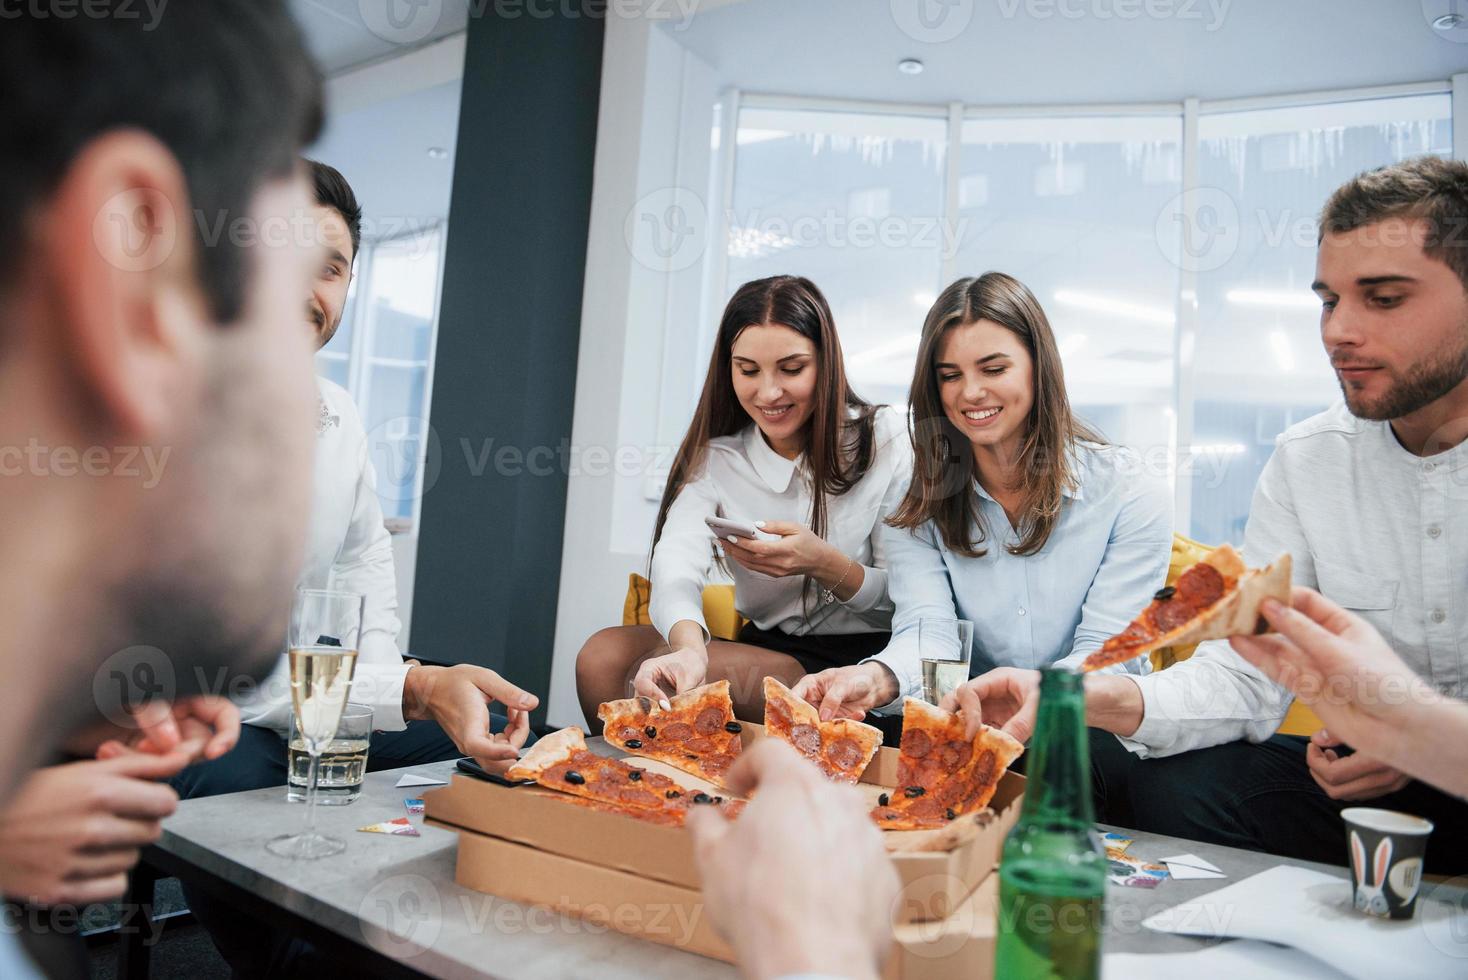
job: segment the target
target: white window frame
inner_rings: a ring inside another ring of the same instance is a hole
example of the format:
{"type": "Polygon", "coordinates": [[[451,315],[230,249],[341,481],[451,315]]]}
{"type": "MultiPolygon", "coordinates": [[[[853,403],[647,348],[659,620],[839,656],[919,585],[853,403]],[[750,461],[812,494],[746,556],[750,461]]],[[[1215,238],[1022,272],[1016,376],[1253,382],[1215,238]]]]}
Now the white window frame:
{"type": "Polygon", "coordinates": [[[353,281],[354,299],[363,300],[352,304],[349,318],[352,334],[352,345],[346,355],[336,353],[327,356],[334,360],[346,358],[348,365],[347,390],[363,419],[368,418],[371,393],[371,368],[374,363],[388,363],[390,359],[375,358],[372,352],[374,319],[366,309],[369,305],[365,300],[373,269],[377,248],[410,238],[437,233],[439,241],[426,368],[423,402],[418,411],[425,424],[425,436],[417,462],[412,511],[410,518],[386,518],[385,524],[393,534],[411,533],[420,521],[423,491],[422,486],[429,443],[427,432],[433,385],[448,230],[447,221],[437,222],[394,235],[362,242],[353,281]]]}
{"type": "MultiPolygon", "coordinates": [[[[1199,150],[1198,121],[1203,115],[1443,94],[1452,95],[1453,153],[1457,159],[1468,159],[1468,72],[1444,80],[1218,100],[1184,99],[1179,101],[1096,105],[991,106],[959,103],[944,104],[880,102],[782,94],[754,94],[730,88],[723,94],[719,151],[715,163],[715,182],[721,196],[711,220],[711,240],[720,246],[711,250],[705,284],[708,324],[717,323],[729,286],[727,278],[728,219],[733,210],[739,117],[743,108],[901,115],[948,119],[942,218],[950,228],[958,221],[963,122],[968,119],[1112,116],[1169,116],[1182,120],[1182,201],[1196,203],[1199,195],[1186,193],[1198,187],[1199,150]]],[[[1197,336],[1197,275],[1182,264],[1179,277],[1174,352],[1173,428],[1169,450],[1175,460],[1179,449],[1193,444],[1194,358],[1197,336]]],[[[1191,483],[1177,480],[1174,467],[1175,527],[1187,534],[1191,529],[1191,483]]],[[[683,418],[688,405],[686,392],[662,391],[660,413],[666,427],[683,418]]],[[[713,344],[712,330],[704,330],[693,374],[698,385],[713,344]]],[[[942,268],[942,283],[956,278],[956,257],[948,256],[942,268]]],[[[1186,214],[1184,224],[1195,225],[1197,214],[1186,214]]]]}

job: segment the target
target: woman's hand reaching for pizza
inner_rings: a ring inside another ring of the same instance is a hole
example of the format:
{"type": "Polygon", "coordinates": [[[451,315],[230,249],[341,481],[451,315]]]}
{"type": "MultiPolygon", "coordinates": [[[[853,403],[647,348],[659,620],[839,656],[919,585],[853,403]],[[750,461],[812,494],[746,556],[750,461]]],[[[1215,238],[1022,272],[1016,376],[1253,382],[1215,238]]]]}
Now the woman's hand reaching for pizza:
{"type": "Polygon", "coordinates": [[[793,689],[794,695],[817,707],[822,721],[829,721],[839,718],[862,720],[868,711],[889,703],[896,699],[900,691],[897,679],[890,669],[878,662],[869,662],[848,667],[832,668],[803,677],[793,689]]]}
{"type": "Polygon", "coordinates": [[[831,783],[788,745],[766,738],[744,752],[729,773],[729,790],[742,794],[758,793],[736,821],[730,822],[712,807],[694,807],[688,818],[709,912],[717,929],[730,941],[743,975],[756,980],[806,974],[875,980],[892,938],[891,914],[899,883],[878,831],[867,815],[868,806],[853,787],[831,783]]]}
{"type": "Polygon", "coordinates": [[[667,710],[669,698],[704,683],[707,674],[708,656],[703,625],[690,620],[680,620],[669,632],[670,653],[647,659],[641,663],[633,680],[633,696],[648,697],[667,710]]]}
{"type": "Polygon", "coordinates": [[[985,724],[999,729],[1026,744],[1033,731],[1038,706],[1040,677],[1038,671],[1000,666],[961,685],[943,699],[940,705],[944,710],[960,712],[965,720],[968,739],[974,738],[985,724]]]}

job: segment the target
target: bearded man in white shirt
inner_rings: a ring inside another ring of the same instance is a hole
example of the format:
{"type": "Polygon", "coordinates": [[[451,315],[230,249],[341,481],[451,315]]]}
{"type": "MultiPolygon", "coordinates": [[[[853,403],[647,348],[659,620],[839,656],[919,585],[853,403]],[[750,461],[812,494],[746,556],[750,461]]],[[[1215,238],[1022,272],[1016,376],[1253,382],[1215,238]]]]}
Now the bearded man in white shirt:
{"type": "MultiPolygon", "coordinates": [[[[1423,157],[1360,175],[1337,190],[1322,211],[1315,289],[1322,301],[1321,338],[1340,383],[1345,402],[1286,430],[1259,478],[1245,534],[1244,557],[1254,567],[1291,552],[1296,584],[1312,587],[1375,627],[1418,675],[1440,693],[1460,697],[1468,690],[1468,163],[1423,157]]],[[[1468,871],[1468,841],[1452,830],[1468,822],[1468,803],[1411,779],[1375,757],[1372,744],[1347,746],[1326,730],[1305,738],[1275,735],[1293,697],[1219,641],[1203,644],[1189,660],[1148,676],[1090,675],[1086,692],[1094,768],[1101,818],[1123,826],[1339,864],[1347,854],[1340,809],[1362,801],[1427,817],[1439,828],[1426,853],[1427,870],[1452,874],[1468,871]]],[[[1002,668],[970,681],[957,698],[966,713],[1028,738],[1037,699],[1037,674],[1002,668]]],[[[1360,690],[1364,676],[1332,678],[1352,699],[1392,697],[1387,689],[1360,690]]]]}
{"type": "MultiPolygon", "coordinates": [[[[539,700],[480,665],[428,666],[405,660],[399,650],[396,583],[391,543],[378,499],[364,426],[348,393],[329,379],[317,378],[320,393],[312,513],[306,560],[298,587],[343,589],[365,595],[364,623],[351,700],[374,708],[373,730],[367,768],[373,771],[471,756],[487,767],[505,767],[529,739],[529,713],[539,700]],[[490,702],[503,703],[508,717],[489,711],[490,702]]],[[[244,722],[238,747],[223,758],[185,770],[173,783],[184,799],[286,784],[286,740],[292,723],[287,662],[283,653],[272,676],[240,702],[244,722]]],[[[313,226],[327,257],[315,279],[306,306],[308,327],[314,330],[318,350],[328,343],[340,325],[360,241],[362,210],[349,183],[333,166],[306,160],[314,190],[313,226]]]]}

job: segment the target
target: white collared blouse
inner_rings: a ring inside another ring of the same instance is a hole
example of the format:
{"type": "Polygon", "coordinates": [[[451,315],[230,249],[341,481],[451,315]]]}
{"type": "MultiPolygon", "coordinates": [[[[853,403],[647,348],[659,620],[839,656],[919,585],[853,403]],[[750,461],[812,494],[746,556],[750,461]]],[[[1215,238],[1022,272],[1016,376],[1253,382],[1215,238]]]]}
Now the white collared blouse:
{"type": "MultiPolygon", "coordinates": [[[[738,434],[710,439],[703,466],[681,489],[669,509],[662,533],[653,553],[650,619],[665,639],[676,622],[691,619],[707,630],[702,611],[702,591],[709,581],[714,559],[714,536],[703,520],[709,515],[744,521],[782,521],[809,525],[811,498],[804,454],[791,461],[774,452],[753,422],[738,434]]],[[[891,406],[881,406],[875,414],[875,448],[871,467],[846,493],[828,498],[825,540],[864,567],[863,583],[852,599],[825,604],[813,596],[807,619],[802,576],[775,578],[748,570],[731,559],[725,563],[734,579],[737,610],[761,629],[779,629],[788,634],[847,634],[889,630],[893,607],[888,595],[885,553],[877,529],[903,498],[911,472],[911,453],[904,416],[891,406]]]]}

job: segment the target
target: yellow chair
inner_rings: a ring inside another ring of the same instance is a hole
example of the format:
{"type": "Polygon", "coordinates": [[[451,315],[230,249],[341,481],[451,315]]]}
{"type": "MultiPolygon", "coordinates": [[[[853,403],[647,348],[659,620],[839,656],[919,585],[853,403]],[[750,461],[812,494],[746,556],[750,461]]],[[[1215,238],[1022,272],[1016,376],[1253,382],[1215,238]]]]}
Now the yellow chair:
{"type": "MultiPolygon", "coordinates": [[[[1193,540],[1175,533],[1166,585],[1173,585],[1182,571],[1194,564],[1213,549],[1193,540]]],[[[1324,726],[1308,706],[1297,700],[1292,703],[1278,731],[1279,734],[1309,736],[1324,726]]],[[[1154,670],[1161,670],[1189,658],[1196,648],[1196,644],[1179,647],[1166,647],[1152,653],[1152,665],[1154,670]]]]}
{"type": "MultiPolygon", "coordinates": [[[[703,614],[710,633],[716,639],[735,640],[745,621],[734,607],[734,586],[725,584],[706,585],[703,594],[703,614]]],[[[623,612],[623,625],[652,625],[648,611],[652,585],[646,577],[631,572],[623,612]]]]}

